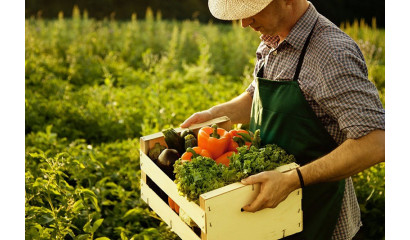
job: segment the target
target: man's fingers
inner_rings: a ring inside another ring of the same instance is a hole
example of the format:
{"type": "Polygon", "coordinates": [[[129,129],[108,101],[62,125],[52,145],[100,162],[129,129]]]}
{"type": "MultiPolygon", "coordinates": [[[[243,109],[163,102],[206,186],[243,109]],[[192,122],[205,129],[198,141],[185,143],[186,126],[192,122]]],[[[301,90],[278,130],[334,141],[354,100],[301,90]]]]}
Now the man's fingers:
{"type": "Polygon", "coordinates": [[[253,175],[252,175],[246,178],[241,180],[241,183],[247,185],[258,183],[260,183],[264,181],[265,180],[264,173],[264,172],[260,173],[257,174],[253,175]]]}
{"type": "Polygon", "coordinates": [[[195,114],[193,114],[180,125],[181,128],[186,128],[188,127],[197,121],[198,116],[195,114]]]}
{"type": "MultiPolygon", "coordinates": [[[[243,209],[244,211],[253,212],[257,211],[263,208],[267,201],[267,200],[264,194],[263,193],[262,188],[261,191],[256,198],[252,203],[248,205],[243,207],[243,209]]],[[[242,183],[246,185],[254,184],[258,183],[262,183],[266,180],[264,172],[263,172],[247,177],[249,178],[242,179],[241,182],[242,183]]]]}
{"type": "Polygon", "coordinates": [[[193,118],[191,117],[188,118],[188,119],[183,122],[180,126],[180,127],[185,128],[186,128],[192,125],[192,121],[195,121],[191,119],[193,118]]]}
{"type": "Polygon", "coordinates": [[[260,193],[259,193],[256,199],[249,205],[243,207],[243,210],[246,211],[251,212],[255,212],[262,209],[263,207],[266,203],[266,198],[260,193]]]}
{"type": "Polygon", "coordinates": [[[208,111],[201,111],[203,112],[198,112],[193,114],[180,125],[181,128],[186,128],[192,125],[193,124],[197,123],[201,123],[212,119],[212,114],[208,111]]]}

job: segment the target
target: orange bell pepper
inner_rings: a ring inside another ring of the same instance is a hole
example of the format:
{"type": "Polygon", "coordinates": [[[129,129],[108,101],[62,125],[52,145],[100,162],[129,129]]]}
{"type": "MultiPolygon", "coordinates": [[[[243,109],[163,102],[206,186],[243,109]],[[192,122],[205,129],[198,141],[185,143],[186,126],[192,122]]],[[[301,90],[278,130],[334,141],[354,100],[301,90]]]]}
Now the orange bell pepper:
{"type": "Polygon", "coordinates": [[[199,155],[205,157],[213,158],[210,152],[205,149],[204,149],[200,147],[195,147],[193,148],[188,148],[187,150],[181,157],[182,160],[189,161],[191,160],[193,156],[195,157],[199,155]]]}
{"type": "Polygon", "coordinates": [[[168,199],[168,203],[171,209],[175,211],[178,215],[179,213],[179,208],[180,208],[178,204],[176,204],[169,196],[168,199]]]}
{"type": "Polygon", "coordinates": [[[228,151],[232,151],[237,152],[237,148],[241,146],[246,145],[248,146],[248,149],[251,145],[251,137],[248,131],[239,129],[241,130],[231,130],[230,133],[232,137],[232,138],[228,146],[228,151]],[[246,136],[246,140],[244,137],[242,136],[246,136]]]}
{"type": "Polygon", "coordinates": [[[229,143],[231,139],[231,134],[227,131],[221,128],[217,128],[217,127],[218,126],[214,125],[211,127],[204,127],[199,130],[198,135],[198,146],[209,151],[211,153],[212,157],[214,160],[216,159],[224,153],[226,152],[229,143]]]}
{"type": "Polygon", "coordinates": [[[171,209],[174,210],[175,208],[175,203],[169,196],[168,199],[168,203],[171,209]]]}
{"type": "Polygon", "coordinates": [[[229,166],[230,160],[227,158],[236,152],[232,151],[228,151],[230,152],[227,152],[223,154],[214,161],[219,164],[220,163],[224,164],[225,166],[229,166]]]}
{"type": "Polygon", "coordinates": [[[180,209],[179,205],[175,203],[175,210],[178,215],[179,213],[179,209],[180,209]]]}

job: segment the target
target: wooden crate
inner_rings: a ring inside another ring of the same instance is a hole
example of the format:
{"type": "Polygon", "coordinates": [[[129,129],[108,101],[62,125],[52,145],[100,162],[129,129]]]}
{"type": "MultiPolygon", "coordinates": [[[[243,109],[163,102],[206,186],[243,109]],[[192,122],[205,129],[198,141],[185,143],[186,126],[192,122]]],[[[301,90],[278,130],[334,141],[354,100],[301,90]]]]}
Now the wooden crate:
{"type": "MultiPolygon", "coordinates": [[[[189,201],[184,197],[179,195],[176,184],[147,156],[148,151],[157,141],[166,147],[166,144],[162,133],[156,133],[148,136],[141,137],[140,142],[141,186],[141,197],[170,228],[184,240],[210,240],[233,239],[237,240],[246,239],[260,240],[269,239],[279,239],[299,232],[303,229],[301,204],[302,194],[302,189],[295,190],[275,208],[269,208],[253,213],[241,212],[240,209],[254,200],[259,192],[260,184],[246,185],[239,183],[234,183],[201,195],[199,205],[189,201]],[[195,233],[192,227],[186,224],[147,184],[147,176],[159,186],[167,195],[173,199],[201,230],[200,234],[195,233]]],[[[196,133],[201,127],[216,124],[220,127],[230,130],[231,124],[229,118],[222,117],[200,124],[193,125],[189,128],[196,133]]],[[[293,163],[276,168],[277,171],[285,172],[297,168],[297,164],[293,163]]],[[[181,132],[185,129],[177,128],[176,132],[181,132]]]]}

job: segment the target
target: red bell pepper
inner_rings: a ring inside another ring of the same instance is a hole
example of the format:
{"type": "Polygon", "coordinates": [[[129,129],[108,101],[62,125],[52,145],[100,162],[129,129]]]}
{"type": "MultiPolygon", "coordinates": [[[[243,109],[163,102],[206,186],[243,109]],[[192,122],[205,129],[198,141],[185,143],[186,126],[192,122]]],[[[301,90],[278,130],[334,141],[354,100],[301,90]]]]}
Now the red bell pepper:
{"type": "Polygon", "coordinates": [[[252,143],[251,140],[252,139],[250,134],[248,131],[239,129],[241,130],[231,130],[230,133],[232,137],[232,138],[228,146],[228,151],[232,151],[237,152],[237,148],[244,145],[248,145],[248,149],[252,143]]]}
{"type": "Polygon", "coordinates": [[[223,154],[214,161],[219,164],[220,163],[224,164],[225,166],[229,166],[230,160],[227,158],[236,152],[232,151],[228,151],[230,152],[227,152],[223,154]]]}
{"type": "Polygon", "coordinates": [[[216,159],[224,153],[225,153],[228,147],[228,145],[231,139],[231,134],[227,131],[221,128],[217,128],[217,127],[218,126],[214,125],[211,127],[204,127],[199,130],[198,135],[198,146],[209,151],[211,153],[212,157],[214,160],[216,159]]]}

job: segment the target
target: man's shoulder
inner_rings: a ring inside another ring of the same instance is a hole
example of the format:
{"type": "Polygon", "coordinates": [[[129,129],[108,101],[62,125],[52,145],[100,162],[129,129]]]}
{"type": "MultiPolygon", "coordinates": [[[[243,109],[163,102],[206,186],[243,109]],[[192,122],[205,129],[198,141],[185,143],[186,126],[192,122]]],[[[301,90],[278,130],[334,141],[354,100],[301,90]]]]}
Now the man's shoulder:
{"type": "Polygon", "coordinates": [[[316,54],[320,54],[324,59],[328,58],[337,59],[343,59],[346,54],[355,56],[359,58],[364,60],[363,54],[355,41],[338,27],[325,17],[319,16],[318,23],[314,35],[312,39],[312,47],[316,54]]]}

